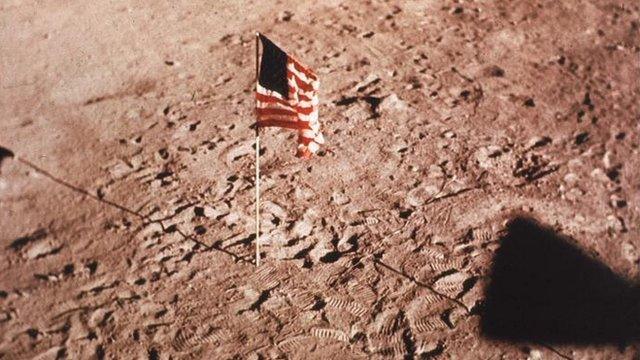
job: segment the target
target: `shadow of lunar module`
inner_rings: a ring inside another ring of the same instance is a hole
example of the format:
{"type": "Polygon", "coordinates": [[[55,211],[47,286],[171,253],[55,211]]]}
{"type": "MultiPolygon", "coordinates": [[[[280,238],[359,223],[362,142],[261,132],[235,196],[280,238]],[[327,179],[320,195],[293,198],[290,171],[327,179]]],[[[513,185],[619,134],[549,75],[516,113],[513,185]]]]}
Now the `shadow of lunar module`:
{"type": "Polygon", "coordinates": [[[508,225],[495,257],[481,322],[482,334],[488,338],[516,342],[534,342],[550,344],[609,344],[622,345],[640,340],[640,288],[617,275],[606,266],[586,254],[577,247],[572,239],[562,236],[530,219],[524,218],[515,218],[508,225]]]}

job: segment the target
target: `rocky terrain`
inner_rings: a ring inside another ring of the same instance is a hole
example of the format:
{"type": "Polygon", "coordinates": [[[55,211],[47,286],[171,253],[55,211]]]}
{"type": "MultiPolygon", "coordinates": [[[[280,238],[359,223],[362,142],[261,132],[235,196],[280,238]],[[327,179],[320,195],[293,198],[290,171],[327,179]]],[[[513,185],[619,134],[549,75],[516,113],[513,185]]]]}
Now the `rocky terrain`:
{"type": "Polygon", "coordinates": [[[640,28],[640,4],[634,1],[585,0],[575,1],[264,1],[100,2],[7,0],[0,3],[0,157],[0,359],[350,359],[354,358],[523,359],[637,359],[640,355],[640,28]],[[255,31],[261,31],[317,71],[321,82],[320,120],[327,143],[317,157],[306,161],[295,158],[295,132],[266,128],[261,138],[262,266],[254,266],[254,135],[255,31]]]}

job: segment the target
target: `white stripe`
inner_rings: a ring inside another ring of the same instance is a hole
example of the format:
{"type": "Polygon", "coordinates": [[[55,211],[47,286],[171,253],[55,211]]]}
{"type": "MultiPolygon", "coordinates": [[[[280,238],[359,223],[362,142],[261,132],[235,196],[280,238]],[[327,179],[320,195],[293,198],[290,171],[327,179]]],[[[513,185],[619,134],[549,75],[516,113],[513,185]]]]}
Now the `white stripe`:
{"type": "Polygon", "coordinates": [[[313,153],[316,153],[319,149],[319,145],[314,142],[310,142],[308,145],[308,149],[313,153]]]}
{"type": "Polygon", "coordinates": [[[305,130],[301,130],[301,136],[309,139],[313,139],[316,137],[316,133],[312,130],[304,129],[305,130]]]}
{"type": "Polygon", "coordinates": [[[315,111],[308,115],[307,115],[300,113],[298,113],[298,115],[301,121],[309,122],[310,123],[314,123],[318,122],[318,113],[319,112],[315,111]]]}
{"type": "Polygon", "coordinates": [[[281,94],[277,92],[263,87],[258,83],[257,86],[257,92],[263,95],[274,97],[281,100],[287,101],[281,94]]]}
{"type": "Polygon", "coordinates": [[[317,96],[313,96],[310,101],[299,100],[298,102],[298,106],[310,108],[309,107],[317,106],[319,103],[318,97],[317,96]]]}
{"type": "Polygon", "coordinates": [[[319,122],[315,121],[317,122],[312,122],[309,124],[311,129],[312,130],[317,133],[319,133],[320,127],[320,126],[319,122]]]}
{"type": "Polygon", "coordinates": [[[305,129],[300,131],[301,136],[307,139],[310,139],[317,143],[322,144],[324,143],[324,139],[323,135],[319,132],[315,132],[312,130],[305,129]]]}
{"type": "Polygon", "coordinates": [[[319,81],[309,78],[305,73],[298,71],[293,63],[289,62],[288,64],[287,62],[287,69],[294,75],[299,79],[305,83],[310,85],[316,91],[319,87],[319,81]]]}
{"type": "Polygon", "coordinates": [[[317,96],[316,93],[317,93],[317,89],[313,89],[309,91],[305,91],[299,88],[296,82],[292,78],[288,77],[288,82],[290,89],[290,93],[292,89],[299,94],[301,94],[309,98],[313,99],[313,97],[317,96]]]}
{"type": "Polygon", "coordinates": [[[258,101],[256,107],[260,109],[281,109],[285,110],[296,111],[292,106],[286,105],[280,103],[270,102],[262,102],[258,101]]]}

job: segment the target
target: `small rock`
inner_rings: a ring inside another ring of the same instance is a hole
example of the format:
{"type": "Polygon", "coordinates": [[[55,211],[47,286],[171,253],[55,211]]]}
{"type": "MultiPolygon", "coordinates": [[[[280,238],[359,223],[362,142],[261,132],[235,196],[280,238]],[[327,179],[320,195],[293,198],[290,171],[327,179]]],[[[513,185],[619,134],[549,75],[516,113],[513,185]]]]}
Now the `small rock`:
{"type": "Polygon", "coordinates": [[[528,360],[541,360],[543,359],[541,351],[536,349],[531,349],[529,352],[527,359],[528,360]]]}
{"type": "Polygon", "coordinates": [[[522,211],[527,212],[533,212],[534,210],[534,208],[528,205],[524,205],[521,207],[522,211]]]}
{"type": "Polygon", "coordinates": [[[437,179],[441,178],[445,176],[445,174],[441,167],[436,165],[430,165],[430,166],[427,173],[427,177],[433,179],[437,179]]]}
{"type": "Polygon", "coordinates": [[[47,241],[38,242],[29,249],[26,253],[26,258],[30,259],[34,259],[57,253],[62,247],[56,244],[51,241],[47,240],[47,241]]]}
{"type": "Polygon", "coordinates": [[[344,205],[350,202],[350,198],[348,196],[341,192],[334,192],[332,195],[331,200],[334,204],[339,205],[344,205]]]}
{"type": "Polygon", "coordinates": [[[321,258],[325,257],[328,253],[330,253],[334,251],[334,249],[329,248],[328,242],[322,242],[322,241],[317,243],[315,247],[309,252],[309,256],[314,263],[316,263],[321,262],[321,258]]]}
{"type": "Polygon", "coordinates": [[[350,121],[356,122],[360,122],[368,119],[371,117],[371,113],[364,102],[356,102],[348,107],[345,111],[342,112],[342,115],[350,121]]]}
{"type": "Polygon", "coordinates": [[[88,322],[88,326],[93,329],[93,328],[97,328],[100,324],[105,318],[109,312],[106,308],[99,308],[94,311],[93,311],[89,317],[88,322]]]}
{"type": "Polygon", "coordinates": [[[129,120],[139,120],[141,117],[141,110],[139,109],[128,109],[125,115],[129,120]]]}
{"type": "Polygon", "coordinates": [[[609,181],[609,179],[606,174],[602,169],[598,168],[596,168],[590,174],[592,178],[600,182],[605,183],[609,181]]]}
{"type": "Polygon", "coordinates": [[[451,130],[448,130],[444,132],[443,131],[442,136],[445,138],[451,139],[456,137],[456,133],[451,130]]]}
{"type": "Polygon", "coordinates": [[[292,230],[293,234],[297,236],[298,237],[305,237],[309,235],[312,231],[313,230],[313,226],[311,222],[310,221],[306,219],[302,219],[302,220],[297,221],[292,230]]]}
{"type": "Polygon", "coordinates": [[[279,13],[277,19],[278,22],[286,22],[290,21],[294,14],[291,12],[286,10],[284,11],[279,13]]]}
{"type": "Polygon", "coordinates": [[[416,355],[421,355],[426,356],[431,353],[437,351],[438,349],[441,345],[439,341],[435,340],[424,340],[416,343],[416,346],[415,351],[416,355]]]}
{"type": "Polygon", "coordinates": [[[574,185],[578,182],[579,178],[575,173],[567,173],[564,178],[563,180],[569,185],[574,185]]]}
{"type": "Polygon", "coordinates": [[[481,281],[477,281],[472,288],[463,295],[461,299],[462,303],[464,303],[467,308],[472,309],[477,305],[483,300],[485,288],[486,284],[481,281]]]}
{"type": "Polygon", "coordinates": [[[123,161],[122,160],[118,160],[118,161],[114,166],[109,169],[109,171],[111,175],[114,179],[119,179],[133,172],[135,168],[133,168],[123,161]]]}
{"type": "Polygon", "coordinates": [[[282,219],[286,218],[287,217],[287,213],[281,206],[274,202],[268,201],[266,201],[262,203],[262,209],[266,212],[282,219]]]}
{"type": "Polygon", "coordinates": [[[9,321],[10,319],[11,321],[11,314],[8,312],[2,311],[4,312],[0,312],[0,323],[9,321]]]}
{"type": "Polygon", "coordinates": [[[604,168],[608,170],[614,167],[615,165],[615,161],[613,153],[610,151],[606,151],[605,155],[603,157],[603,162],[604,168]]]}
{"type": "Polygon", "coordinates": [[[448,148],[450,144],[449,143],[447,140],[442,139],[438,139],[436,143],[438,149],[444,149],[448,148]]]}
{"type": "Polygon", "coordinates": [[[580,199],[584,194],[584,192],[580,189],[576,187],[574,187],[570,189],[565,193],[565,198],[570,201],[574,202],[580,199]]]}
{"type": "Polygon", "coordinates": [[[576,158],[568,161],[567,166],[568,167],[570,171],[576,171],[584,166],[584,164],[581,159],[577,158],[576,158]]]}
{"type": "Polygon", "coordinates": [[[627,206],[627,201],[615,194],[612,194],[610,198],[611,204],[614,208],[623,208],[627,206]]]}
{"type": "Polygon", "coordinates": [[[203,207],[203,213],[205,217],[210,218],[216,218],[222,215],[228,214],[228,210],[229,210],[228,206],[224,203],[224,209],[222,206],[218,207],[206,206],[203,207]]]}
{"type": "Polygon", "coordinates": [[[300,199],[308,200],[314,197],[314,193],[311,189],[304,187],[306,188],[299,188],[299,187],[294,190],[295,198],[300,199]]]}
{"type": "Polygon", "coordinates": [[[484,71],[485,74],[492,77],[502,77],[505,75],[505,71],[503,69],[496,65],[492,65],[488,67],[487,67],[484,71]]]}
{"type": "Polygon", "coordinates": [[[440,191],[437,185],[420,185],[407,193],[406,200],[408,204],[414,207],[418,207],[423,205],[432,198],[440,191]]]}
{"type": "Polygon", "coordinates": [[[454,307],[451,312],[448,313],[448,317],[449,323],[451,323],[454,327],[456,326],[462,321],[467,318],[468,314],[467,313],[463,308],[459,307],[454,307]]]}
{"type": "Polygon", "coordinates": [[[607,228],[610,230],[617,232],[621,232],[625,230],[624,224],[620,218],[614,215],[609,215],[607,218],[607,228]]]}
{"type": "Polygon", "coordinates": [[[244,156],[249,155],[254,153],[254,148],[255,140],[251,139],[251,140],[244,141],[234,146],[226,152],[226,163],[229,164],[238,159],[244,156]]]}
{"type": "Polygon", "coordinates": [[[498,156],[502,154],[502,148],[499,146],[495,145],[491,145],[487,147],[486,146],[487,155],[491,158],[497,157],[498,156]]]}
{"type": "Polygon", "coordinates": [[[236,212],[231,212],[226,216],[224,217],[224,221],[227,226],[231,226],[237,224],[240,220],[241,219],[240,215],[236,212]]]}
{"type": "Polygon", "coordinates": [[[486,169],[492,167],[491,159],[496,157],[502,154],[502,148],[494,145],[490,145],[490,146],[479,148],[475,155],[478,162],[479,166],[486,169]]]}
{"type": "Polygon", "coordinates": [[[455,178],[448,182],[446,188],[448,193],[456,193],[463,190],[463,189],[467,189],[469,187],[467,183],[462,179],[457,179],[454,177],[455,178]]]}
{"type": "Polygon", "coordinates": [[[359,33],[359,37],[364,38],[371,38],[375,33],[372,31],[366,31],[368,32],[364,32],[360,34],[359,33]]]}
{"type": "Polygon", "coordinates": [[[552,141],[553,140],[549,137],[545,136],[539,136],[531,138],[527,141],[526,148],[528,149],[532,149],[537,147],[541,147],[551,143],[552,141]]]}
{"type": "Polygon", "coordinates": [[[579,132],[575,137],[575,143],[576,145],[580,145],[588,141],[589,139],[589,133],[587,132],[579,132]]]}
{"type": "Polygon", "coordinates": [[[381,80],[380,79],[378,75],[372,73],[368,75],[365,79],[358,83],[357,83],[353,89],[355,91],[360,92],[364,90],[371,85],[377,83],[381,80]]]}
{"type": "Polygon", "coordinates": [[[384,98],[378,108],[382,111],[386,111],[388,112],[405,110],[407,108],[407,104],[402,100],[394,93],[384,98]]]}
{"type": "Polygon", "coordinates": [[[632,263],[636,263],[638,262],[640,258],[640,254],[638,253],[638,249],[632,243],[628,242],[624,242],[621,247],[623,257],[627,260],[632,263]]]}
{"type": "Polygon", "coordinates": [[[421,84],[418,82],[411,82],[405,86],[405,90],[411,90],[420,88],[421,84]]]}

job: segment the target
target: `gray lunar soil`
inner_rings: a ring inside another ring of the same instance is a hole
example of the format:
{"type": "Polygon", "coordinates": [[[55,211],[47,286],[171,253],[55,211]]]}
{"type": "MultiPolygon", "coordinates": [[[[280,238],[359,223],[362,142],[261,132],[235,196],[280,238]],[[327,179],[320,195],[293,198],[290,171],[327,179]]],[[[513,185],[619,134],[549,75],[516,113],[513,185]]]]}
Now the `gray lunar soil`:
{"type": "MultiPolygon", "coordinates": [[[[16,156],[2,156],[0,178],[0,359],[525,359],[639,359],[640,327],[620,341],[511,341],[486,335],[482,323],[495,260],[512,218],[531,218],[637,289],[640,285],[640,3],[633,1],[288,1],[41,1],[5,0],[0,5],[0,145],[16,156]],[[255,31],[263,33],[317,72],[320,78],[320,120],[326,143],[319,155],[307,161],[295,158],[296,132],[272,128],[261,131],[261,235],[263,264],[255,268],[254,137],[255,31]]],[[[544,272],[545,261],[531,258],[532,267],[544,272]]]]}

